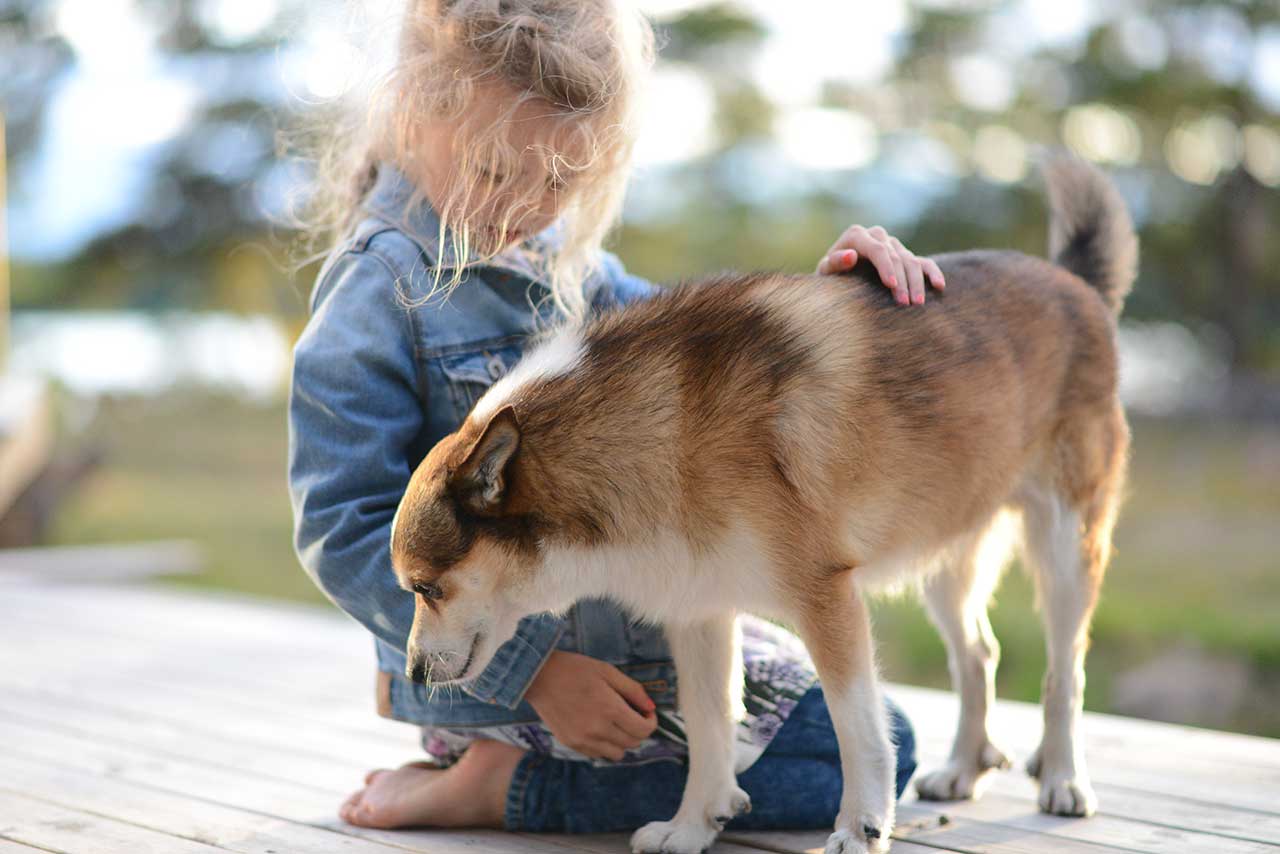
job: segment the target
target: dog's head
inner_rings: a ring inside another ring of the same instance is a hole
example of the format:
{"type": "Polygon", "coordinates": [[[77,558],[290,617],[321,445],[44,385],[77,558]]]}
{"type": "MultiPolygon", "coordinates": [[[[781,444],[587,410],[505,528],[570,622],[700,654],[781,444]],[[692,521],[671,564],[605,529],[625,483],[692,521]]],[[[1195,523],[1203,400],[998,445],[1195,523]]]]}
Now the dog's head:
{"type": "Polygon", "coordinates": [[[536,588],[541,562],[537,538],[539,524],[520,485],[521,432],[513,409],[508,405],[481,425],[470,417],[457,432],[439,441],[415,471],[393,521],[391,541],[392,562],[400,585],[416,595],[415,616],[407,649],[407,675],[419,682],[444,683],[471,678],[480,673],[522,617],[553,606],[536,588]]]}

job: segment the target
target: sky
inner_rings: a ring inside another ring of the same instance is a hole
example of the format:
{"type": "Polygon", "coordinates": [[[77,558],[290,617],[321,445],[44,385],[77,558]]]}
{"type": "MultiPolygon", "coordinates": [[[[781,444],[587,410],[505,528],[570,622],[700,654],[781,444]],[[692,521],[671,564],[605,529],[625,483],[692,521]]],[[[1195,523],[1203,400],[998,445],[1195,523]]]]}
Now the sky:
{"type": "MultiPolygon", "coordinates": [[[[95,236],[132,220],[154,192],[154,164],[210,96],[209,79],[223,80],[222,96],[248,85],[282,106],[321,102],[340,95],[371,63],[365,45],[390,44],[395,0],[366,0],[364,6],[330,0],[308,3],[285,44],[234,74],[209,62],[175,61],[156,50],[154,30],[132,0],[57,0],[52,24],[74,49],[75,61],[56,89],[38,151],[11,179],[10,239],[13,256],[30,261],[55,261],[71,255],[95,236]]],[[[818,106],[823,80],[872,85],[892,69],[896,39],[909,25],[910,8],[904,0],[861,3],[855,16],[832,20],[830,3],[739,0],[769,31],[750,73],[779,110],[773,143],[738,156],[767,186],[770,174],[781,184],[806,176],[819,180],[878,162],[911,170],[923,166],[941,178],[962,168],[936,138],[908,133],[895,140],[896,152],[883,151],[882,129],[860,113],[818,106]]],[[[971,141],[973,168],[992,181],[1017,181],[1025,174],[1025,143],[997,120],[1018,90],[1010,64],[1018,52],[1044,43],[1067,48],[1078,43],[1099,14],[1113,14],[1124,2],[1017,0],[992,20],[994,52],[958,58],[951,68],[953,87],[994,118],[971,141]]],[[[713,146],[712,91],[696,66],[659,62],[637,152],[639,170],[659,171],[706,153],[713,146]]],[[[1240,131],[1207,121],[1189,124],[1165,143],[1173,171],[1192,183],[1211,183],[1232,156],[1244,156],[1280,183],[1280,136],[1263,129],[1240,131]]],[[[1202,44],[1209,73],[1225,81],[1244,80],[1280,113],[1280,27],[1265,28],[1252,42],[1226,17],[1193,33],[1174,33],[1202,44]]],[[[1123,115],[1097,107],[1069,116],[1063,132],[1073,147],[1096,159],[1121,163],[1136,147],[1136,126],[1123,115]]],[[[235,44],[272,26],[281,9],[279,0],[210,0],[202,8],[203,22],[216,38],[235,44]]],[[[1130,16],[1121,30],[1132,60],[1159,65],[1170,48],[1164,35],[1139,16],[1130,16]]],[[[238,154],[236,133],[205,141],[214,168],[235,171],[238,154]]],[[[659,22],[706,0],[643,0],[639,5],[659,22]]],[[[947,0],[916,0],[942,6],[947,0]]]]}

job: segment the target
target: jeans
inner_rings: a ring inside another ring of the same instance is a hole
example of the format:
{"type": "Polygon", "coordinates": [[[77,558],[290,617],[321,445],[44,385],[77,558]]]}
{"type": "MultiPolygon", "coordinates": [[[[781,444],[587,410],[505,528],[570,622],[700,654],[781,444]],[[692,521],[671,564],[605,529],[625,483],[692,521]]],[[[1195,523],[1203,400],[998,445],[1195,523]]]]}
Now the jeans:
{"type": "MultiPolygon", "coordinates": [[[[656,761],[645,764],[598,766],[528,752],[518,763],[508,790],[504,820],[506,828],[513,831],[595,833],[631,830],[654,820],[669,820],[677,811],[687,775],[686,761],[656,761]]],[[[836,737],[820,684],[813,686],[798,703],[763,754],[738,777],[738,785],[751,796],[752,810],[729,821],[728,830],[789,830],[831,828],[836,818],[842,791],[842,774],[836,737]]],[[[907,718],[892,701],[887,700],[891,738],[897,749],[896,792],[900,798],[916,766],[914,733],[907,718]]]]}

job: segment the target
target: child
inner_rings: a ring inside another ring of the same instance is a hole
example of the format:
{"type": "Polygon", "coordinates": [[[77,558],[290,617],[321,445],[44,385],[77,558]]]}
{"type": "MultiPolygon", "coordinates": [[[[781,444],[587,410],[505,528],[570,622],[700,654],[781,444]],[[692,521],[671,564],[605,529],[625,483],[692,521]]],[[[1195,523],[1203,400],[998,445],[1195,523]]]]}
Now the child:
{"type": "MultiPolygon", "coordinates": [[[[673,664],[661,628],[637,624],[608,601],[582,600],[565,615],[528,617],[481,674],[465,687],[417,685],[405,678],[404,648],[413,611],[412,596],[398,588],[388,560],[392,516],[414,469],[435,441],[455,430],[484,389],[512,366],[531,333],[546,323],[642,298],[654,290],[599,247],[619,212],[632,145],[634,105],[651,59],[651,33],[642,19],[609,0],[409,0],[396,67],[357,147],[344,139],[333,149],[357,156],[346,169],[349,191],[330,194],[335,243],[313,291],[311,320],[297,344],[290,407],[290,483],[299,559],[320,588],[377,637],[379,713],[423,726],[423,745],[433,761],[373,772],[339,810],[343,820],[366,827],[463,826],[578,832],[620,831],[674,815],[685,775],[673,664]]],[[[796,639],[764,621],[743,618],[747,718],[740,729],[738,769],[754,810],[730,823],[737,828],[817,828],[833,824],[842,786],[836,741],[811,662],[796,639]]],[[[942,274],[930,260],[917,258],[881,229],[853,226],[818,264],[819,273],[843,272],[865,255],[902,304],[923,303],[925,279],[942,288],[942,274]]],[[[900,794],[915,766],[911,728],[892,707],[900,794]]]]}

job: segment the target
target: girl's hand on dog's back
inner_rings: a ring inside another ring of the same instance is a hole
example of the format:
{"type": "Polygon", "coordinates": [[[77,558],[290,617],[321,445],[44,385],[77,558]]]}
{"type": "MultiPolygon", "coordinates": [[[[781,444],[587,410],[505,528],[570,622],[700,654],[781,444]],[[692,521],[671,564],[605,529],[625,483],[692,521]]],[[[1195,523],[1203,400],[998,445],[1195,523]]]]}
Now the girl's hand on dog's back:
{"type": "Polygon", "coordinates": [[[656,707],[640,684],[606,662],[583,655],[557,650],[552,652],[524,695],[555,737],[563,744],[589,757],[621,760],[625,751],[636,747],[656,729],[656,707]]]}
{"type": "Polygon", "coordinates": [[[892,290],[898,303],[903,305],[924,303],[925,298],[925,277],[937,289],[945,288],[945,279],[940,269],[932,259],[917,257],[896,238],[888,234],[883,227],[875,226],[869,229],[854,224],[843,233],[819,262],[816,272],[820,274],[837,274],[852,269],[860,257],[865,257],[873,264],[884,284],[892,290]]]}

